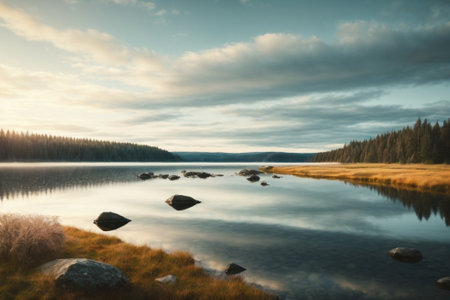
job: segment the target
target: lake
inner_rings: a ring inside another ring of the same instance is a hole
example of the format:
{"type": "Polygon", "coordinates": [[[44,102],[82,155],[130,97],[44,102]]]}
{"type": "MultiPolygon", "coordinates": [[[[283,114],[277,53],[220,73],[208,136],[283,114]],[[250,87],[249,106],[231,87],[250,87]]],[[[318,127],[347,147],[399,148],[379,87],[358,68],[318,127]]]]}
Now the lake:
{"type": "Polygon", "coordinates": [[[233,262],[248,268],[242,275],[248,282],[274,292],[284,299],[450,299],[450,293],[434,287],[435,280],[450,275],[450,195],[438,195],[386,188],[358,186],[338,181],[310,179],[284,175],[279,179],[273,179],[271,173],[260,177],[270,184],[264,187],[257,183],[252,183],[235,173],[244,168],[256,168],[263,164],[153,163],[139,164],[97,163],[14,163],[0,165],[0,212],[5,213],[56,215],[62,224],[69,225],[99,233],[104,233],[92,223],[101,212],[111,211],[129,218],[132,222],[112,232],[106,232],[135,244],[144,244],[169,251],[184,250],[191,252],[198,263],[214,274],[220,274],[227,264],[233,262]],[[417,264],[399,263],[386,254],[390,249],[401,246],[418,248],[425,258],[417,264]],[[178,212],[164,201],[175,193],[197,198],[202,203],[178,212]],[[141,180],[135,175],[149,171],[156,173],[176,174],[181,176],[177,182],[161,179],[141,180]],[[181,170],[205,171],[225,176],[204,179],[183,177],[181,170]]]}

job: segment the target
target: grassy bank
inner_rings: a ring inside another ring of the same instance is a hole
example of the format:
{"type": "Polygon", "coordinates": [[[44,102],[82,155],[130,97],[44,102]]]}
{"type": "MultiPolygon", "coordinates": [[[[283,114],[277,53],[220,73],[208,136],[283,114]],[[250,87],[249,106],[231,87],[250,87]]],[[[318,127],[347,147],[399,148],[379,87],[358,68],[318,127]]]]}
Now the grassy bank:
{"type": "Polygon", "coordinates": [[[233,276],[227,279],[221,279],[211,276],[203,269],[195,265],[193,259],[189,253],[183,252],[176,252],[169,254],[161,250],[150,249],[146,246],[135,246],[124,242],[117,238],[84,231],[71,227],[62,227],[65,237],[63,246],[56,251],[33,258],[32,262],[24,267],[18,260],[0,256],[0,299],[7,299],[148,299],[275,299],[277,298],[247,284],[239,276],[233,276]],[[128,290],[108,292],[92,295],[81,294],[76,292],[61,291],[56,289],[52,280],[40,274],[35,268],[51,259],[71,257],[89,258],[114,265],[124,272],[132,284],[132,288],[128,290]],[[167,285],[155,282],[155,278],[165,276],[173,273],[178,279],[176,283],[167,285]]]}
{"type": "Polygon", "coordinates": [[[302,177],[306,177],[330,179],[342,180],[354,183],[360,183],[391,186],[399,188],[423,191],[446,193],[450,193],[450,165],[404,164],[362,164],[323,164],[303,166],[260,167],[262,171],[283,174],[288,174],[302,177]]]}

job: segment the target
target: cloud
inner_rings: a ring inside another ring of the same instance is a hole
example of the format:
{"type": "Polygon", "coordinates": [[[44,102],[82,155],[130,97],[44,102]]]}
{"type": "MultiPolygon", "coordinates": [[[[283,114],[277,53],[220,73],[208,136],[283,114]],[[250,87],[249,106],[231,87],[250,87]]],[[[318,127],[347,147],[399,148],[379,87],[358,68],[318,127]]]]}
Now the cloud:
{"type": "Polygon", "coordinates": [[[154,14],[157,16],[162,16],[166,14],[168,12],[164,9],[162,9],[158,11],[154,14]]]}

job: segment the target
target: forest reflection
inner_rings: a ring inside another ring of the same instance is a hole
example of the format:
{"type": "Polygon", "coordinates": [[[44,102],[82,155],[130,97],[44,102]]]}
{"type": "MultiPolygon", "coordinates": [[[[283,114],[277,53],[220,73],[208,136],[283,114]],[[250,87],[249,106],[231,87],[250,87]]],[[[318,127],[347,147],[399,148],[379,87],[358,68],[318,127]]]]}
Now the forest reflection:
{"type": "Polygon", "coordinates": [[[378,194],[386,197],[395,203],[399,202],[409,209],[413,209],[416,215],[419,220],[427,220],[433,215],[439,215],[445,222],[446,226],[450,226],[450,195],[436,193],[432,193],[400,189],[385,186],[381,186],[362,184],[351,184],[355,186],[361,186],[377,191],[378,194]]]}
{"type": "Polygon", "coordinates": [[[113,167],[109,168],[99,167],[67,167],[62,168],[8,168],[0,169],[0,200],[9,199],[13,199],[19,197],[26,197],[37,194],[44,193],[50,193],[54,191],[60,191],[68,189],[76,189],[82,187],[92,187],[117,183],[137,181],[140,180],[136,176],[138,169],[131,167],[113,167]]]}
{"type": "MultiPolygon", "coordinates": [[[[143,166],[113,166],[109,167],[95,166],[89,166],[77,167],[71,166],[69,167],[50,167],[0,168],[0,201],[22,197],[26,197],[43,193],[50,193],[70,189],[87,188],[118,183],[135,182],[140,180],[136,175],[142,172],[148,171],[149,167],[143,166]]],[[[416,215],[419,220],[427,220],[433,215],[439,215],[445,222],[446,226],[450,226],[450,195],[423,192],[399,189],[383,186],[377,186],[351,183],[352,185],[365,187],[375,191],[379,194],[388,198],[395,203],[399,202],[409,209],[413,209],[416,215]]]]}

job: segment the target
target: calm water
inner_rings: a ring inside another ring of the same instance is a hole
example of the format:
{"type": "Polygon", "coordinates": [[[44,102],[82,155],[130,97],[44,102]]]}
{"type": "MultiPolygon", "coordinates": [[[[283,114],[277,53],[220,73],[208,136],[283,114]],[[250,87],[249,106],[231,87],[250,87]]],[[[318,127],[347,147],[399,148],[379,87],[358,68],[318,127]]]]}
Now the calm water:
{"type": "Polygon", "coordinates": [[[97,232],[102,232],[92,222],[102,211],[113,211],[133,220],[129,224],[111,233],[135,244],[146,244],[154,248],[161,247],[169,251],[178,250],[189,250],[201,265],[217,273],[232,261],[249,269],[241,274],[247,281],[264,287],[287,299],[450,299],[450,293],[437,289],[433,284],[438,278],[450,275],[450,197],[389,189],[377,189],[347,184],[337,181],[307,179],[288,176],[274,180],[269,174],[261,177],[271,185],[263,187],[258,183],[253,184],[234,173],[243,168],[257,168],[258,165],[241,164],[0,164],[0,212],[33,213],[59,216],[61,223],[97,232]],[[148,171],[181,175],[182,169],[224,174],[225,176],[205,179],[182,178],[177,181],[158,179],[142,181],[135,174],[148,171]],[[399,263],[387,256],[387,250],[399,246],[419,248],[425,256],[424,260],[416,264],[399,263]],[[185,211],[177,211],[163,202],[173,194],[189,195],[203,202],[185,211]]]}

